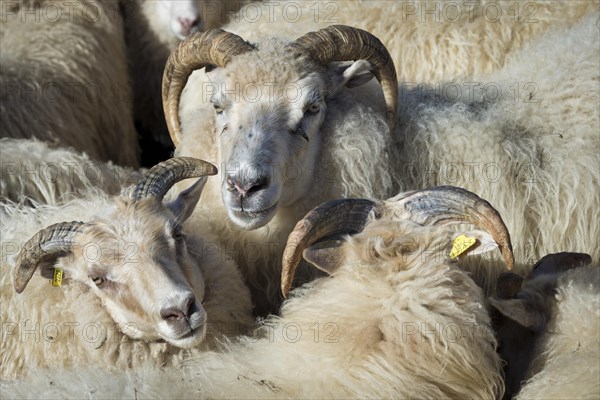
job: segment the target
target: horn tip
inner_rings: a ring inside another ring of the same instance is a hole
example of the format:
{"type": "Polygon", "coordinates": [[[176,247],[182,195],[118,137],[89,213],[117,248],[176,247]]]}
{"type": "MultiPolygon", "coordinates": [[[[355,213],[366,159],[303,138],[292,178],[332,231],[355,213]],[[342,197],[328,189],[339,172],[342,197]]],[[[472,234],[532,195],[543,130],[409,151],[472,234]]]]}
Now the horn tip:
{"type": "Polygon", "coordinates": [[[284,299],[287,299],[289,295],[290,289],[289,284],[285,284],[281,286],[281,292],[284,299]]]}
{"type": "Polygon", "coordinates": [[[26,286],[27,282],[23,282],[23,281],[24,280],[19,277],[15,277],[13,284],[14,286],[15,291],[19,294],[23,292],[26,286]]]}

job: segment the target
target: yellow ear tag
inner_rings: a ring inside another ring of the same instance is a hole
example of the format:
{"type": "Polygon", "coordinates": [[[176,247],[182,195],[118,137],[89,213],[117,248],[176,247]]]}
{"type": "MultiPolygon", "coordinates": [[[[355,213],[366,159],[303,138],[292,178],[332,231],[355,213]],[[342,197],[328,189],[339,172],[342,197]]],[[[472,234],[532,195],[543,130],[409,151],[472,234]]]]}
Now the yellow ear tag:
{"type": "Polygon", "coordinates": [[[450,258],[454,259],[461,255],[474,245],[477,241],[477,239],[468,237],[464,235],[460,235],[454,239],[452,249],[450,253],[450,258]]]}
{"type": "Polygon", "coordinates": [[[53,277],[51,281],[52,286],[57,287],[61,287],[62,283],[63,275],[63,270],[59,268],[55,268],[53,273],[53,277]]]}

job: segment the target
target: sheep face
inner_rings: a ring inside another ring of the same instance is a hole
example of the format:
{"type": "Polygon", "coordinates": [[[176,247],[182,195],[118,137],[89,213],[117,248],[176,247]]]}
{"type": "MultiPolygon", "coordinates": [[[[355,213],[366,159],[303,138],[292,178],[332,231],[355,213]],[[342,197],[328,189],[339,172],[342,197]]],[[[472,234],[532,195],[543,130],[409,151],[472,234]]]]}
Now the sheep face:
{"type": "Polygon", "coordinates": [[[160,0],[155,3],[155,7],[157,7],[158,15],[162,18],[165,25],[169,26],[172,32],[178,39],[182,40],[190,34],[204,29],[204,22],[201,15],[204,2],[197,0],[160,0]]]}
{"type": "Polygon", "coordinates": [[[288,206],[302,198],[311,187],[322,141],[321,128],[326,118],[328,104],[343,86],[358,86],[370,80],[373,75],[369,72],[370,64],[364,60],[358,61],[350,66],[337,64],[323,67],[287,51],[284,45],[274,40],[255,52],[240,55],[224,68],[217,68],[207,73],[214,90],[210,100],[214,107],[221,162],[222,178],[221,190],[223,202],[231,219],[244,229],[254,229],[263,226],[275,215],[278,207],[288,206]]]}
{"type": "Polygon", "coordinates": [[[126,200],[117,202],[116,207],[85,225],[82,232],[77,236],[73,249],[73,262],[65,263],[65,276],[86,284],[99,297],[112,317],[120,326],[128,328],[126,333],[134,338],[150,341],[162,339],[178,347],[189,348],[202,341],[205,334],[207,316],[201,304],[205,293],[203,278],[198,267],[188,254],[184,237],[175,215],[156,199],[151,197],[137,202],[126,200]]]}
{"type": "Polygon", "coordinates": [[[166,160],[149,170],[130,196],[117,198],[106,209],[102,210],[89,222],[66,222],[53,225],[37,233],[23,247],[17,259],[14,275],[14,289],[20,294],[39,267],[43,276],[51,278],[56,260],[63,256],[61,266],[66,283],[76,281],[88,286],[101,300],[108,312],[125,333],[131,337],[148,341],[163,340],[181,348],[189,348],[203,341],[206,330],[206,314],[202,306],[205,293],[203,277],[195,260],[188,253],[181,225],[191,214],[199,199],[206,180],[200,179],[170,202],[164,204],[162,199],[172,185],[183,179],[216,174],[216,167],[201,160],[186,158],[166,160]]]}
{"type": "Polygon", "coordinates": [[[307,33],[289,44],[277,39],[265,40],[258,44],[250,44],[235,34],[217,29],[191,35],[180,43],[167,62],[163,76],[163,102],[166,120],[173,141],[178,147],[183,134],[178,116],[181,94],[192,71],[204,68],[210,81],[202,90],[200,102],[212,101],[216,114],[214,131],[210,132],[218,143],[222,177],[221,191],[224,205],[234,223],[245,229],[256,229],[268,223],[280,207],[289,207],[308,193],[314,169],[319,162],[319,150],[327,131],[324,121],[328,120],[327,109],[341,99],[340,88],[361,86],[375,76],[381,85],[388,122],[393,130],[398,99],[397,80],[393,61],[384,45],[374,36],[366,31],[343,25],[333,25],[320,31],[307,33]],[[339,64],[353,60],[352,64],[339,64]]]}

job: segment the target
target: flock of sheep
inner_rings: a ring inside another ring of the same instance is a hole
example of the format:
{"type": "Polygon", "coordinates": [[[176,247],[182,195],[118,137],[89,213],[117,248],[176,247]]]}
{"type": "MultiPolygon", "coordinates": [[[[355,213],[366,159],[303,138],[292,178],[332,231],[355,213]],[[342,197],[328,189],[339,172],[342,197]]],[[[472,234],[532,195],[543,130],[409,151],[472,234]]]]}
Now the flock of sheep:
{"type": "Polygon", "coordinates": [[[0,392],[8,398],[600,398],[600,113],[600,4],[596,1],[549,2],[451,1],[399,2],[377,1],[89,0],[1,0],[0,121],[1,201],[0,317],[1,323],[0,392]]]}

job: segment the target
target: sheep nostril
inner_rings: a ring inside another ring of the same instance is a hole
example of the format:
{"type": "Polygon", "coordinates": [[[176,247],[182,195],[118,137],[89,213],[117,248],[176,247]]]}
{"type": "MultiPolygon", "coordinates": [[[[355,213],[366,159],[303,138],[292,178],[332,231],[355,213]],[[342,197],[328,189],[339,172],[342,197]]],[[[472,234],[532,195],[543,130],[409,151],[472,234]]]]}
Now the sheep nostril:
{"type": "Polygon", "coordinates": [[[194,311],[195,307],[193,307],[195,303],[195,297],[192,295],[190,295],[190,296],[184,305],[184,307],[183,309],[185,313],[185,317],[188,318],[190,317],[192,312],[194,311]]]}
{"type": "Polygon", "coordinates": [[[174,307],[170,307],[162,309],[161,308],[160,314],[162,319],[168,321],[185,318],[186,316],[182,310],[178,308],[174,307]]]}
{"type": "Polygon", "coordinates": [[[246,191],[249,193],[258,191],[268,186],[268,179],[265,177],[260,177],[254,182],[250,183],[248,188],[246,191]]]}
{"type": "Polygon", "coordinates": [[[160,313],[162,320],[170,321],[188,319],[195,308],[193,306],[195,302],[195,296],[190,293],[182,301],[179,306],[175,306],[167,307],[161,309],[160,313]]]}

